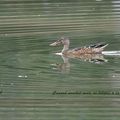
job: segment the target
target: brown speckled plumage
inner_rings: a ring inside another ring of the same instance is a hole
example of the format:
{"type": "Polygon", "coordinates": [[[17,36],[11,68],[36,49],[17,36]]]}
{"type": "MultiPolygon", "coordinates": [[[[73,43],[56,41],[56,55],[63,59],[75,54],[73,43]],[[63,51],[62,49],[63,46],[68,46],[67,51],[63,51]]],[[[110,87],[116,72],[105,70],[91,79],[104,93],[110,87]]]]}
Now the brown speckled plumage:
{"type": "Polygon", "coordinates": [[[74,55],[79,56],[77,55],[86,54],[97,54],[101,53],[108,44],[100,43],[92,45],[82,47],[78,48],[72,49],[69,50],[69,45],[70,43],[68,38],[63,38],[62,36],[62,38],[51,44],[49,45],[52,46],[56,46],[62,44],[64,45],[62,52],[62,54],[67,55],[72,55],[70,54],[74,55]]]}

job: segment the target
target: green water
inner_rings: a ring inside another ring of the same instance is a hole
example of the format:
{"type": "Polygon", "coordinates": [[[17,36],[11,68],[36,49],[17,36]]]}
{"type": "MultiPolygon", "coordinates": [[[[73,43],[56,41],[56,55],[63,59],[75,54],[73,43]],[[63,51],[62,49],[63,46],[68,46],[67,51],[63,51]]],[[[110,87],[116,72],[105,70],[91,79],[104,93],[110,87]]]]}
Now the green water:
{"type": "Polygon", "coordinates": [[[70,47],[73,48],[98,42],[105,42],[110,45],[106,48],[107,51],[120,50],[120,0],[74,0],[51,0],[1,0],[0,3],[0,120],[43,120],[47,119],[56,120],[102,120],[100,119],[109,120],[120,120],[120,92],[120,74],[120,56],[103,56],[107,61],[100,64],[97,64],[79,59],[69,59],[69,67],[61,68],[60,65],[64,65],[63,59],[59,56],[54,55],[53,53],[58,52],[63,48],[61,47],[51,47],[48,45],[62,36],[70,37],[71,43],[70,47]],[[108,94],[103,93],[108,91],[108,94]]]}

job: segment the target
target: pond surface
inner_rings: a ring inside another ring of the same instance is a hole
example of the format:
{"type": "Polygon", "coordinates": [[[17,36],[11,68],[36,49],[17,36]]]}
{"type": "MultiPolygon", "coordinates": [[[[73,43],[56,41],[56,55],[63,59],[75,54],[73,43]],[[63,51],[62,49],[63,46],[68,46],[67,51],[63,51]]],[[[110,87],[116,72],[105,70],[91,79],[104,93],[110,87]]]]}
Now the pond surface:
{"type": "Polygon", "coordinates": [[[1,0],[0,3],[0,73],[0,116],[1,120],[15,120],[19,119],[28,120],[43,120],[47,119],[56,120],[102,120],[100,119],[109,120],[120,120],[120,56],[101,56],[103,60],[98,61],[72,58],[68,60],[68,65],[64,64],[63,58],[52,53],[59,52],[63,47],[51,47],[48,45],[63,36],[69,37],[71,43],[70,47],[73,48],[99,42],[105,42],[110,45],[104,50],[109,51],[120,51],[120,0],[74,0],[60,0],[19,0],[1,0]]]}

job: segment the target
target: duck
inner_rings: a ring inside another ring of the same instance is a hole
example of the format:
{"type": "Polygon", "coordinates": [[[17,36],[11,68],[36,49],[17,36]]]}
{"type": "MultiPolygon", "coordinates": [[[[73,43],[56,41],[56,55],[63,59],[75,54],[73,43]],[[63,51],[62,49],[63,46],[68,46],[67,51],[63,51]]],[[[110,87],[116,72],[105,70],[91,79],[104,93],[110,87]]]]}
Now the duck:
{"type": "Polygon", "coordinates": [[[102,51],[105,50],[103,49],[109,45],[105,43],[99,43],[86,46],[76,48],[72,49],[69,49],[70,43],[70,42],[69,38],[65,37],[61,37],[61,38],[54,42],[49,45],[52,46],[56,46],[63,45],[63,48],[61,52],[62,55],[65,55],[70,56],[68,55],[72,56],[70,55],[77,56],[84,54],[102,54],[102,51]]]}

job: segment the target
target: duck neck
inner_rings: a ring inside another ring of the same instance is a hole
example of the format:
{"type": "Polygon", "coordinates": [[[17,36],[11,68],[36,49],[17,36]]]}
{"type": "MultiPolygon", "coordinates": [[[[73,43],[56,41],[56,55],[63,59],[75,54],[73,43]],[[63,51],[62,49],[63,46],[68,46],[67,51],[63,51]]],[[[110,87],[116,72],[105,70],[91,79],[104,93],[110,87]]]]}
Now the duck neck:
{"type": "Polygon", "coordinates": [[[63,48],[62,53],[65,53],[69,48],[69,44],[65,44],[63,48]]]}

